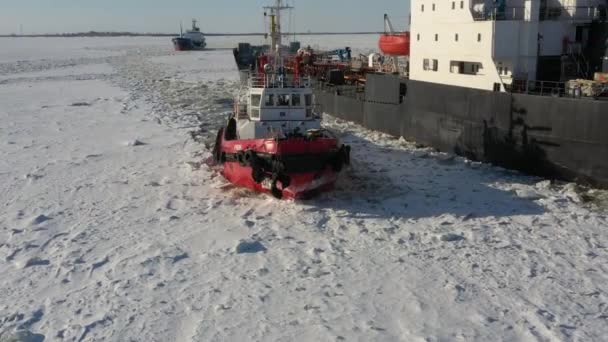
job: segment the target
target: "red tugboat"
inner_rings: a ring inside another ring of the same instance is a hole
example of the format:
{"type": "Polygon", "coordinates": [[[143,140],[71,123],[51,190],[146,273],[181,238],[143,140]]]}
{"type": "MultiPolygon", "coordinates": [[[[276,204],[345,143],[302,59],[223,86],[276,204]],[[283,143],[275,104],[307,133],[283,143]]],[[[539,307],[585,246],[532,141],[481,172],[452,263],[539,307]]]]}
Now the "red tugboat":
{"type": "Polygon", "coordinates": [[[328,131],[322,128],[320,116],[314,111],[313,94],[310,79],[300,76],[298,64],[291,68],[286,67],[281,52],[280,12],[288,7],[283,5],[281,0],[277,0],[275,6],[270,7],[272,45],[269,54],[260,56],[257,61],[258,68],[250,73],[246,89],[237,99],[234,112],[228,120],[227,125],[219,130],[214,149],[214,161],[220,165],[223,176],[233,184],[261,192],[271,193],[276,198],[291,199],[308,197],[319,192],[330,190],[336,181],[339,173],[350,161],[350,147],[341,144],[337,138],[328,131]]]}

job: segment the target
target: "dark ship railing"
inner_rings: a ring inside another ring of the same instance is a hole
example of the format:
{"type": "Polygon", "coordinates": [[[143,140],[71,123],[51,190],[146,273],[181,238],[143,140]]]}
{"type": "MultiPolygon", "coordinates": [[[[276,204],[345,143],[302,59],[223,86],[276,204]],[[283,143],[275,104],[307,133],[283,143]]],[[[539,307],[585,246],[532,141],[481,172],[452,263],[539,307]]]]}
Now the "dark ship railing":
{"type": "Polygon", "coordinates": [[[568,82],[542,81],[514,79],[511,85],[505,84],[506,90],[511,93],[516,93],[542,96],[563,97],[595,99],[608,100],[608,84],[590,83],[586,85],[573,83],[570,86],[568,82]],[[583,86],[592,87],[595,89],[582,89],[583,86]]]}
{"type": "Polygon", "coordinates": [[[264,75],[250,75],[248,81],[248,86],[251,88],[306,88],[311,87],[311,78],[307,76],[303,77],[296,77],[290,74],[268,74],[264,75]]]}
{"type": "Polygon", "coordinates": [[[505,86],[507,91],[512,93],[533,94],[531,95],[550,96],[561,97],[566,95],[566,82],[543,81],[529,80],[514,79],[511,85],[505,84],[505,86]]]}
{"type": "MultiPolygon", "coordinates": [[[[554,7],[549,7],[541,8],[539,12],[539,16],[538,20],[543,21],[557,21],[561,20],[568,21],[591,21],[601,19],[606,17],[606,9],[597,7],[579,6],[558,6],[554,7]]],[[[486,8],[482,3],[474,4],[472,10],[473,19],[477,21],[510,21],[532,19],[529,10],[524,7],[494,7],[486,8]]]]}

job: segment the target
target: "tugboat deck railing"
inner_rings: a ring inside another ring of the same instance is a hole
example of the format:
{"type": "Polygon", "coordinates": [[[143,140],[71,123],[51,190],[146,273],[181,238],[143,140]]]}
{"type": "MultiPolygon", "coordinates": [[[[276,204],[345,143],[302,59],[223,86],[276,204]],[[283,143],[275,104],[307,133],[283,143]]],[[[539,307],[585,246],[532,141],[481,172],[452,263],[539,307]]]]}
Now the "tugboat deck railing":
{"type": "Polygon", "coordinates": [[[307,88],[311,87],[311,78],[307,76],[308,77],[296,77],[292,75],[266,74],[268,75],[253,75],[249,77],[248,84],[249,88],[307,88]]]}

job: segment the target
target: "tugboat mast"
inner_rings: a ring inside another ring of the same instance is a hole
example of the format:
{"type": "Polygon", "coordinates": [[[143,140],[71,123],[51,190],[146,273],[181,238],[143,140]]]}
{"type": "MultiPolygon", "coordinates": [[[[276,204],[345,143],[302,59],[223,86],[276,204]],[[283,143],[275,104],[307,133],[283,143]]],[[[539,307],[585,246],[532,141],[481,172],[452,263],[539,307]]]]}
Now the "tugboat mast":
{"type": "Polygon", "coordinates": [[[275,56],[277,62],[280,60],[281,56],[282,39],[281,24],[281,11],[293,9],[293,7],[283,3],[283,0],[276,0],[275,6],[265,6],[264,9],[270,11],[270,25],[271,47],[271,51],[275,56]]]}

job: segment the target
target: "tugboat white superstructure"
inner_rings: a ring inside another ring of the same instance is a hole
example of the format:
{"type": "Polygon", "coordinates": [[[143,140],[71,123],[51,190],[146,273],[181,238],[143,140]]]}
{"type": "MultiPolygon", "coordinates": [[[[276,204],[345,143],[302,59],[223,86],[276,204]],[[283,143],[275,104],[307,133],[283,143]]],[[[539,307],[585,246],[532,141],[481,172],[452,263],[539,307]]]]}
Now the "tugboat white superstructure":
{"type": "Polygon", "coordinates": [[[271,193],[278,198],[296,198],[307,197],[317,192],[331,189],[344,165],[349,164],[350,147],[340,144],[337,138],[321,127],[321,118],[315,111],[313,100],[313,93],[310,79],[300,76],[298,64],[293,67],[286,67],[281,51],[280,12],[291,7],[284,6],[281,0],[277,0],[275,5],[266,9],[270,11],[272,44],[270,54],[258,57],[256,69],[250,73],[246,88],[238,97],[234,113],[229,119],[227,125],[218,132],[214,153],[215,162],[222,165],[222,173],[232,183],[258,191],[271,193]]]}

